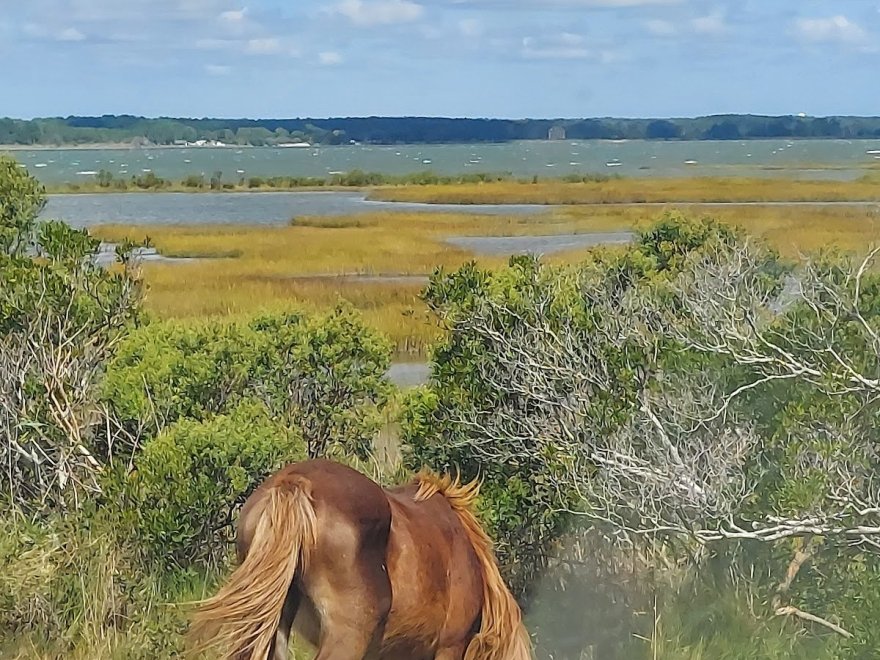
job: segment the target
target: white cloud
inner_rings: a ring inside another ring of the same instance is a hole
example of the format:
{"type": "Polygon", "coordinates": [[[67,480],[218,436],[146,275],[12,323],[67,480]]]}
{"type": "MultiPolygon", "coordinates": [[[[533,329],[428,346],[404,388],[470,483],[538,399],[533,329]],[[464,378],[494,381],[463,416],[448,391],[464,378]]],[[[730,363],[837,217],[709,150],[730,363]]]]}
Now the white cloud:
{"type": "Polygon", "coordinates": [[[711,14],[694,17],[689,20],[678,23],[663,19],[651,19],[644,22],[644,26],[648,33],[662,37],[683,36],[688,34],[705,35],[719,35],[728,31],[729,27],[722,12],[716,11],[711,14]]]}
{"type": "Polygon", "coordinates": [[[829,42],[857,44],[867,41],[867,33],[861,26],[842,15],[837,15],[832,17],[816,18],[799,18],[794,22],[795,34],[803,40],[813,42],[829,42]]]}
{"type": "Polygon", "coordinates": [[[325,51],[318,54],[320,64],[326,66],[333,66],[341,64],[344,60],[342,55],[338,52],[334,51],[325,51]]]}
{"type": "Polygon", "coordinates": [[[28,36],[40,39],[63,42],[79,42],[86,40],[86,35],[78,29],[74,27],[56,28],[49,29],[42,25],[34,23],[25,23],[22,27],[23,32],[28,36]]]}
{"type": "Polygon", "coordinates": [[[586,47],[585,41],[582,36],[566,32],[556,35],[541,37],[525,37],[522,42],[522,56],[528,59],[585,59],[592,55],[591,51],[586,47]]]}
{"type": "Polygon", "coordinates": [[[238,10],[229,10],[221,12],[219,16],[220,20],[229,23],[239,23],[245,20],[247,12],[247,8],[245,7],[238,10]]]}
{"type": "Polygon", "coordinates": [[[210,51],[226,51],[251,55],[286,55],[294,57],[301,57],[301,52],[297,46],[289,40],[276,37],[261,37],[248,39],[230,38],[202,38],[195,40],[194,45],[196,49],[210,51]]]}
{"type": "Polygon", "coordinates": [[[85,35],[79,30],[73,27],[69,27],[62,30],[58,33],[57,38],[60,41],[69,41],[73,42],[85,40],[85,35]]]}
{"type": "MultiPolygon", "coordinates": [[[[230,0],[153,0],[149,3],[137,2],[128,0],[28,0],[17,3],[40,18],[47,19],[64,17],[70,21],[110,23],[116,21],[133,21],[148,22],[152,20],[205,20],[230,7],[230,0]]],[[[4,4],[13,4],[14,0],[7,0],[4,4]]]]}
{"type": "Polygon", "coordinates": [[[386,25],[411,22],[423,17],[425,7],[410,0],[343,0],[336,8],[336,12],[346,17],[354,23],[361,26],[386,25]]]}
{"type": "Polygon", "coordinates": [[[270,37],[264,38],[254,38],[247,41],[244,48],[244,52],[248,54],[263,55],[268,55],[281,53],[283,49],[281,42],[278,38],[270,37]]]}
{"type": "Polygon", "coordinates": [[[209,75],[216,76],[223,76],[228,75],[231,71],[231,67],[224,65],[209,64],[205,66],[205,70],[209,75]]]}

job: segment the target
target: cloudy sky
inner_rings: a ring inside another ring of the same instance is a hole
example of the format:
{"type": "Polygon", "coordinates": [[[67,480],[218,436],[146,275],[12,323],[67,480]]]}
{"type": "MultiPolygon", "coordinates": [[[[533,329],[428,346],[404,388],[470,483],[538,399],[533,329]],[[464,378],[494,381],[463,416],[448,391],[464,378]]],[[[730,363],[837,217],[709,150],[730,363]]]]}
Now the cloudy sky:
{"type": "Polygon", "coordinates": [[[409,115],[492,117],[688,116],[727,112],[834,114],[880,114],[880,0],[0,0],[0,54],[4,67],[0,99],[0,116],[22,117],[114,113],[181,116],[258,117],[409,115]]]}

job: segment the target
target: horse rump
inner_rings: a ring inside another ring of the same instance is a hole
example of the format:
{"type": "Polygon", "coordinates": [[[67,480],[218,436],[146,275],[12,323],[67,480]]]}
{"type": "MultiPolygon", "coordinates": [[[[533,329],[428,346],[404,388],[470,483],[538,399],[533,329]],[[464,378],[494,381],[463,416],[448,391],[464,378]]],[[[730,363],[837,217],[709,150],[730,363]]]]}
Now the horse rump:
{"type": "MultiPolygon", "coordinates": [[[[199,602],[188,634],[193,644],[190,651],[195,654],[216,646],[226,647],[221,658],[264,660],[268,657],[288,591],[297,571],[304,570],[308,563],[310,550],[315,546],[317,534],[316,513],[312,502],[309,483],[303,479],[290,479],[269,486],[256,502],[248,520],[256,521],[246,552],[242,550],[242,542],[239,538],[239,565],[215,596],[199,602]]],[[[239,534],[245,525],[243,514],[239,534]]]]}

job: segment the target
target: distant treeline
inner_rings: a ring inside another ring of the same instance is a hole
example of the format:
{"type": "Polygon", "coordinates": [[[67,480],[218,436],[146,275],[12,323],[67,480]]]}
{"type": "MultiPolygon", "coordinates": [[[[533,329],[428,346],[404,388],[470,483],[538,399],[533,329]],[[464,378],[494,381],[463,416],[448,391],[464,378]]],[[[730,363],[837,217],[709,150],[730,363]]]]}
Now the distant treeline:
{"type": "Polygon", "coordinates": [[[497,119],[418,117],[354,117],[315,119],[227,119],[147,118],[128,115],[106,115],[98,117],[75,116],[27,120],[0,118],[0,144],[35,145],[70,145],[100,143],[118,143],[167,145],[216,140],[225,144],[262,146],[298,142],[317,144],[344,144],[354,142],[380,144],[504,142],[515,140],[560,139],[629,139],[728,140],[774,138],[880,138],[880,117],[843,116],[823,117],[737,115],[718,115],[694,118],[652,119],[593,118],[589,119],[497,119]]]}

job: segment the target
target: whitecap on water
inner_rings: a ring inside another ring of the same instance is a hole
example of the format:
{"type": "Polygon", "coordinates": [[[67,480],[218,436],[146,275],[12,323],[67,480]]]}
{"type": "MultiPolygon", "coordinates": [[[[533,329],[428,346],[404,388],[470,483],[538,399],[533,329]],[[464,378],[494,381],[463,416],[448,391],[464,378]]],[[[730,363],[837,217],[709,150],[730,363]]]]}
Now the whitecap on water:
{"type": "Polygon", "coordinates": [[[80,175],[96,175],[98,171],[87,170],[85,171],[78,171],[77,174],[80,175]]]}

